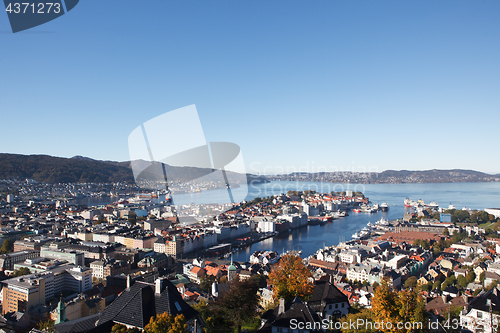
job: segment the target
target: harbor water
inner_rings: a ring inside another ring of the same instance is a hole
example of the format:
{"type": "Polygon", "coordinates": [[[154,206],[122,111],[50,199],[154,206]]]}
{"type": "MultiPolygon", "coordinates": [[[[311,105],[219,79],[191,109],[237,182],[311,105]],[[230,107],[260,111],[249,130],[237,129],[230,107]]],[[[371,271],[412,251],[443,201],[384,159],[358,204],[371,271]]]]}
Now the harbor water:
{"type": "MultiPolygon", "coordinates": [[[[239,251],[234,254],[234,259],[238,261],[247,261],[250,255],[257,250],[268,250],[281,252],[292,250],[302,250],[302,257],[309,256],[324,246],[335,245],[342,241],[351,239],[351,235],[365,226],[369,222],[373,223],[383,217],[389,220],[402,218],[405,210],[403,202],[406,197],[415,200],[421,199],[428,203],[435,200],[441,207],[446,208],[451,204],[458,209],[465,207],[473,209],[482,209],[496,207],[500,207],[500,183],[443,183],[421,184],[335,184],[331,183],[275,181],[269,183],[237,188],[232,191],[248,191],[247,200],[251,200],[257,197],[266,197],[294,190],[313,190],[324,193],[334,191],[341,191],[350,190],[363,192],[373,204],[387,202],[389,206],[388,212],[381,212],[368,214],[349,212],[349,216],[337,219],[324,225],[310,225],[261,241],[239,251]]],[[[176,205],[192,203],[222,203],[228,192],[224,189],[180,194],[172,196],[176,205]]],[[[79,202],[91,205],[105,204],[112,201],[103,197],[96,200],[92,198],[86,198],[86,202],[80,198],[79,202]]]]}

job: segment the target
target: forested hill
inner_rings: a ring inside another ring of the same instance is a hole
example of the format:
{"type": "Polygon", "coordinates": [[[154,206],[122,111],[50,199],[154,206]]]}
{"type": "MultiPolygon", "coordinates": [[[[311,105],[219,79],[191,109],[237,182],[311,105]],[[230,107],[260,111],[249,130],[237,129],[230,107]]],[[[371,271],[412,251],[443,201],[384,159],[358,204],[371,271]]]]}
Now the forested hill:
{"type": "MultiPolygon", "coordinates": [[[[71,158],[64,158],[45,155],[25,155],[0,153],[0,179],[20,178],[33,179],[40,182],[53,183],[69,183],[90,182],[95,183],[118,182],[126,182],[130,183],[134,182],[134,178],[130,162],[120,162],[95,160],[90,158],[78,156],[71,158]]],[[[198,178],[212,173],[212,169],[208,169],[187,167],[174,167],[166,165],[167,174],[174,175],[177,181],[184,181],[198,178]]],[[[268,180],[252,175],[247,175],[248,181],[265,182],[268,180]]],[[[237,177],[239,174],[228,172],[228,178],[237,177]]]]}

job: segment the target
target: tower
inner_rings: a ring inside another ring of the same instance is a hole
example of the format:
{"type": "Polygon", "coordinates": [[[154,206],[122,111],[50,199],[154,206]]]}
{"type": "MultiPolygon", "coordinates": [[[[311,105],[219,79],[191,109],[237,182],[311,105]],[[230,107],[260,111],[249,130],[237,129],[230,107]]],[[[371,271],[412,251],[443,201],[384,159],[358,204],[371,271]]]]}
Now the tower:
{"type": "Polygon", "coordinates": [[[228,282],[231,282],[236,278],[237,274],[237,269],[235,265],[233,263],[233,255],[231,252],[231,263],[229,267],[228,268],[228,282]]]}
{"type": "Polygon", "coordinates": [[[67,321],[65,311],[65,305],[61,297],[60,301],[57,307],[57,318],[55,322],[55,324],[59,324],[59,323],[67,321]]]}

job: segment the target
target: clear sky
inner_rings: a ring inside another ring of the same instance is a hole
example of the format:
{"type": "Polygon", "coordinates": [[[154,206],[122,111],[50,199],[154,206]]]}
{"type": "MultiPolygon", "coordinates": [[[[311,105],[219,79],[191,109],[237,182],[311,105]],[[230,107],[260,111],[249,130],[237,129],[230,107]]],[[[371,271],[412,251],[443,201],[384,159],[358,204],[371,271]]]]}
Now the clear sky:
{"type": "Polygon", "coordinates": [[[196,103],[207,141],[229,141],[240,145],[249,172],[305,171],[328,170],[445,169],[458,168],[500,173],[499,133],[500,111],[500,2],[491,0],[477,1],[454,1],[220,0],[82,0],[71,12],[55,20],[24,32],[12,34],[6,13],[0,13],[0,78],[1,152],[63,156],[81,155],[104,160],[129,160],[127,137],[137,126],[165,112],[196,103]]]}

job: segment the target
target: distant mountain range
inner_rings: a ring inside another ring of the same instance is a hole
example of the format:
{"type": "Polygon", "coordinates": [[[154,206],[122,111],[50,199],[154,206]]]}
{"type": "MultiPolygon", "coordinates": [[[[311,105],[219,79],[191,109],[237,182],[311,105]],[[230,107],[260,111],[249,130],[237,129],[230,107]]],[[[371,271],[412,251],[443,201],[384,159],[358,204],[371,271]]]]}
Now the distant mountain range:
{"type": "MultiPolygon", "coordinates": [[[[33,179],[40,182],[53,183],[70,183],[87,182],[98,183],[121,182],[133,183],[135,181],[131,167],[131,162],[102,161],[80,156],[76,156],[72,158],[64,158],[45,155],[0,154],[0,179],[20,178],[33,179]]],[[[462,182],[491,182],[500,181],[500,174],[493,175],[471,170],[437,170],[416,171],[402,170],[398,171],[388,170],[378,173],[340,172],[299,173],[271,176],[258,176],[250,174],[244,175],[228,171],[227,176],[230,183],[240,183],[246,175],[247,182],[261,183],[274,180],[335,182],[342,183],[348,182],[355,183],[439,183],[462,182]]],[[[164,164],[166,174],[180,183],[194,179],[201,179],[205,181],[217,180],[216,175],[212,169],[189,167],[175,167],[164,164]]],[[[157,170],[161,163],[156,163],[148,168],[141,174],[143,179],[155,179],[153,169],[157,170]]],[[[147,161],[133,161],[139,165],[147,161]]]]}
{"type": "Polygon", "coordinates": [[[270,180],[288,180],[317,181],[343,183],[347,182],[356,183],[366,183],[370,184],[383,183],[441,183],[464,182],[495,182],[500,181],[500,174],[493,175],[471,170],[463,170],[459,169],[447,170],[438,170],[434,169],[432,170],[415,171],[403,170],[398,171],[392,170],[388,170],[381,172],[364,173],[358,172],[332,172],[310,173],[295,173],[284,175],[270,176],[266,177],[270,180]]]}
{"type": "MultiPolygon", "coordinates": [[[[135,182],[130,162],[102,161],[80,156],[76,156],[72,158],[64,158],[45,155],[25,155],[0,153],[0,179],[22,178],[33,179],[40,182],[53,183],[100,183],[123,182],[131,183],[135,182]]],[[[165,172],[178,182],[182,182],[203,177],[203,182],[217,179],[212,169],[189,167],[175,167],[164,164],[165,172]]],[[[248,174],[244,175],[228,171],[227,176],[230,183],[240,183],[245,175],[248,182],[267,182],[266,178],[248,174]]],[[[141,174],[142,179],[155,179],[155,173],[152,169],[158,170],[160,163],[156,163],[141,174]]],[[[147,163],[144,161],[133,161],[138,164],[147,163]]]]}

